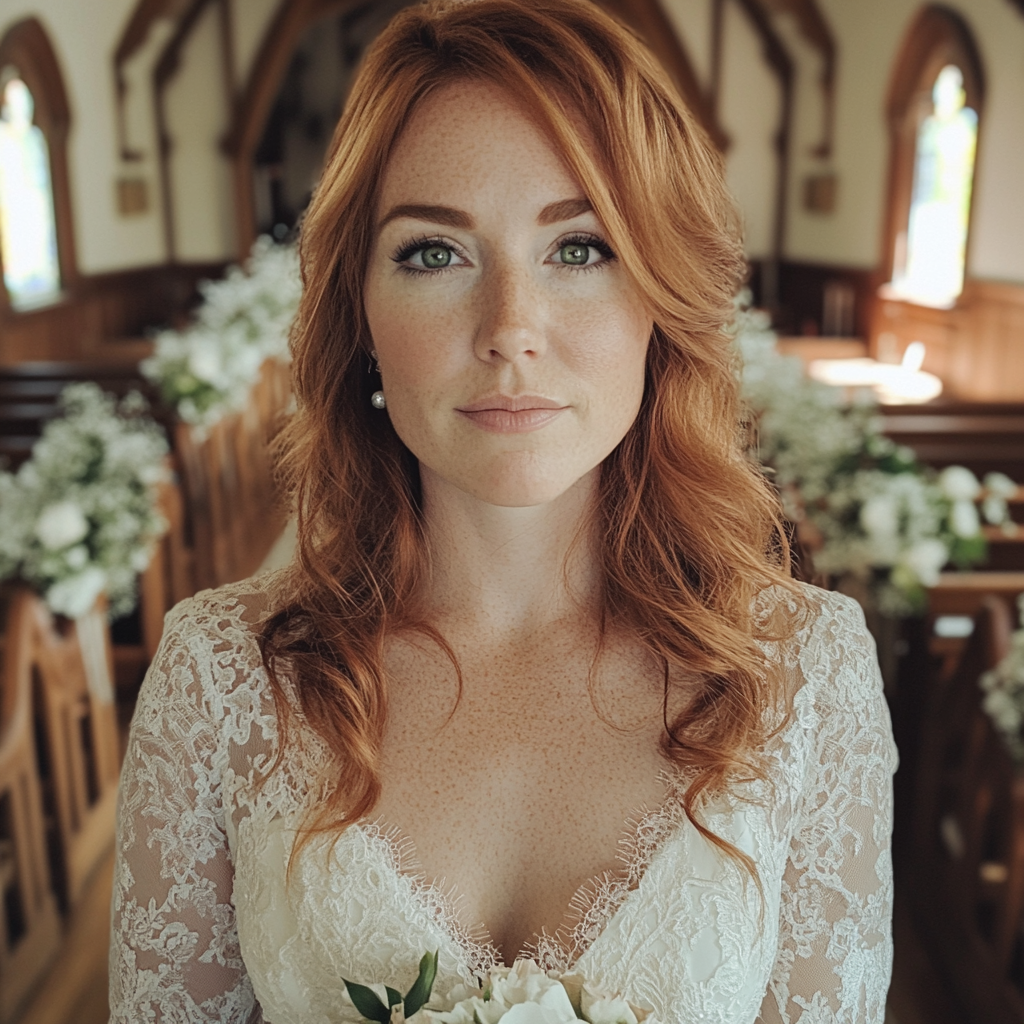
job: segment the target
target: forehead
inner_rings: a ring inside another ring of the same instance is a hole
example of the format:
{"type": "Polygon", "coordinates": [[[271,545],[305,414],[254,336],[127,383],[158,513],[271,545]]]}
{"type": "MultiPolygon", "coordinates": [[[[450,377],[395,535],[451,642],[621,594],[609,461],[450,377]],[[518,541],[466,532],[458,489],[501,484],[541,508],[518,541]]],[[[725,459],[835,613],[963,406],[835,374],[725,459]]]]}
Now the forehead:
{"type": "Polygon", "coordinates": [[[417,105],[391,153],[381,187],[381,206],[408,201],[448,201],[486,191],[506,191],[510,198],[528,193],[558,194],[559,199],[583,193],[549,135],[509,92],[491,83],[468,80],[455,82],[431,93],[417,105]]]}

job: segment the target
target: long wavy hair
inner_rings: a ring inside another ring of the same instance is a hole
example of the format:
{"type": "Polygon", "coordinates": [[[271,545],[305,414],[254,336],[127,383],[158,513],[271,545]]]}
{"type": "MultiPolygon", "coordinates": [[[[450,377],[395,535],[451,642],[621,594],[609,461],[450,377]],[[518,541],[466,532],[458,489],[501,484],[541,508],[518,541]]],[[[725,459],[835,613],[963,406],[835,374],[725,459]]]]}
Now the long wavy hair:
{"type": "Polygon", "coordinates": [[[736,367],[726,328],[746,270],[735,209],[723,183],[721,160],[652,55],[635,36],[588,0],[432,0],[401,11],[368,51],[333,139],[323,175],[302,226],[300,244],[304,291],[291,339],[297,411],[278,439],[280,463],[298,514],[298,557],[278,612],[262,625],[261,645],[282,725],[281,756],[295,704],[337,758],[339,779],[307,833],[335,829],[370,814],[380,794],[380,753],[388,709],[385,639],[398,630],[420,630],[439,644],[458,669],[456,657],[416,602],[427,564],[417,462],[372,403],[371,340],[363,305],[364,276],[374,238],[378,188],[397,140],[424,96],[461,80],[485,81],[505,88],[544,129],[592,204],[620,261],[654,315],[641,411],[626,436],[602,465],[592,523],[602,578],[602,620],[636,637],[664,667],[666,692],[663,754],[688,772],[683,807],[699,831],[752,868],[748,858],[710,833],[698,819],[701,798],[742,778],[764,776],[757,754],[767,738],[769,705],[779,696],[757,642],[766,632],[753,615],[754,594],[773,584],[791,588],[788,549],[776,496],[744,453],[736,367]],[[668,714],[669,678],[681,672],[701,679],[697,697],[673,720],[668,714]]]}

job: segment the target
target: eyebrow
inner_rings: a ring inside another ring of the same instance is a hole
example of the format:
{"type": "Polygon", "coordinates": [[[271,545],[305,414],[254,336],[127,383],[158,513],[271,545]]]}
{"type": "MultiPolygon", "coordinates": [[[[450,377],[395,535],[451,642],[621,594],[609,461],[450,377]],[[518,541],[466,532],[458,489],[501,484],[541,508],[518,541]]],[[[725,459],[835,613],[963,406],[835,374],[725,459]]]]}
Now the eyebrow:
{"type": "Polygon", "coordinates": [[[538,218],[538,224],[544,226],[575,218],[585,213],[592,212],[593,208],[589,200],[584,197],[556,201],[543,208],[538,218]]]}
{"type": "MultiPolygon", "coordinates": [[[[392,208],[382,219],[378,226],[378,231],[393,220],[404,217],[426,221],[467,230],[471,230],[476,226],[473,218],[467,213],[458,209],[442,205],[410,204],[402,204],[392,208]]],[[[556,201],[544,207],[538,217],[538,224],[545,226],[573,218],[592,211],[593,207],[589,200],[584,197],[556,201]]]]}

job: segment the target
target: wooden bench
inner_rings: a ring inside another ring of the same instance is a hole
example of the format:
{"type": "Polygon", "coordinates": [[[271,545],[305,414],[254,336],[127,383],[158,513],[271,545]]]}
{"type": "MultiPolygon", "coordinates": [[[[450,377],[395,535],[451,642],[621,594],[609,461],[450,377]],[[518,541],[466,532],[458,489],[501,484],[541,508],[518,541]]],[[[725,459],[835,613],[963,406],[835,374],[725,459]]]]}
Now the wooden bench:
{"type": "Polygon", "coordinates": [[[975,616],[975,628],[954,674],[945,682],[937,681],[925,710],[919,753],[913,828],[913,905],[918,928],[972,1024],[1019,1024],[1024,1018],[1024,975],[1014,978],[1011,961],[1021,953],[1021,925],[1024,920],[1024,779],[983,709],[978,678],[1007,654],[1012,622],[1009,606],[998,597],[984,597],[975,616]]]}
{"type": "Polygon", "coordinates": [[[14,595],[10,612],[11,638],[21,649],[20,657],[30,673],[39,744],[36,751],[44,808],[47,814],[49,856],[59,906],[65,910],[76,903],[94,867],[112,841],[120,755],[114,696],[112,657],[104,605],[100,601],[86,616],[74,621],[57,621],[39,597],[23,588],[14,595]]]}
{"type": "Polygon", "coordinates": [[[42,798],[37,770],[37,754],[34,733],[31,627],[25,603],[19,601],[8,616],[6,637],[0,657],[0,1024],[10,1024],[59,948],[61,935],[47,852],[42,798]]]}

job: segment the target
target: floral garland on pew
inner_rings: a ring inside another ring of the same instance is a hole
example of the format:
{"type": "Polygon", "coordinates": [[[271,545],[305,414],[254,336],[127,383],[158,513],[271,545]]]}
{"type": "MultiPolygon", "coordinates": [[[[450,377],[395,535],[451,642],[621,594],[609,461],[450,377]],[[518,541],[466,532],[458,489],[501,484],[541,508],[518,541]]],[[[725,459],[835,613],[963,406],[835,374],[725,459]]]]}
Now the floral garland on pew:
{"type": "Polygon", "coordinates": [[[192,324],[183,331],[166,330],[156,334],[153,355],[141,363],[142,373],[159,387],[162,396],[184,421],[204,430],[227,414],[244,407],[265,359],[288,360],[288,333],[303,289],[295,247],[276,244],[266,236],[258,238],[244,267],[231,266],[223,280],[202,282],[200,289],[203,299],[192,324]]]}
{"type": "Polygon", "coordinates": [[[1010,650],[995,668],[984,673],[979,680],[979,684],[985,695],[982,706],[1003,738],[1013,758],[1019,762],[1024,762],[1024,737],[1021,732],[1024,721],[1024,593],[1017,599],[1022,626],[1012,634],[1010,650]]]}
{"type": "Polygon", "coordinates": [[[76,619],[90,611],[100,593],[106,592],[111,619],[130,613],[137,603],[137,576],[148,566],[156,540],[167,527],[157,508],[157,487],[168,475],[165,459],[169,450],[161,429],[148,415],[145,399],[133,392],[119,402],[91,382],[67,385],[59,398],[63,415],[47,423],[29,458],[15,473],[0,471],[0,580],[17,577],[41,593],[52,612],[76,619]]]}
{"type": "Polygon", "coordinates": [[[842,389],[809,380],[799,357],[779,355],[767,316],[751,309],[741,300],[732,330],[742,365],[741,377],[744,395],[752,414],[759,457],[779,489],[787,516],[793,522],[818,574],[855,580],[881,613],[898,617],[921,612],[927,603],[926,587],[933,586],[946,563],[965,568],[983,561],[987,553],[981,518],[1012,535],[1017,529],[1009,517],[1007,498],[1016,492],[1016,484],[1003,474],[989,473],[982,484],[966,467],[952,466],[939,473],[921,464],[910,449],[896,445],[882,433],[877,401],[869,391],[848,402],[842,389]]]}

